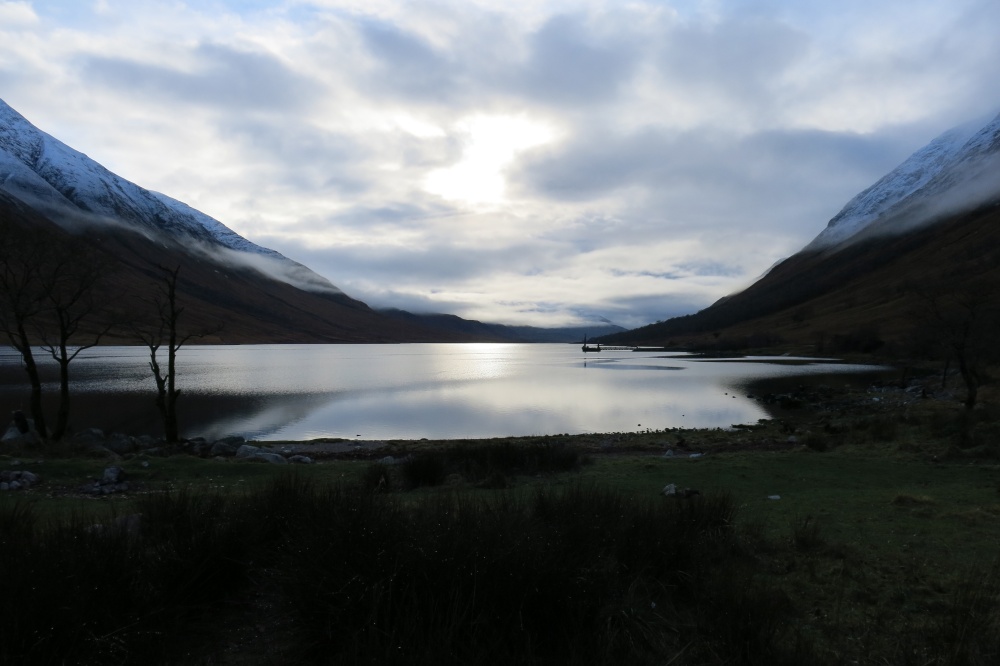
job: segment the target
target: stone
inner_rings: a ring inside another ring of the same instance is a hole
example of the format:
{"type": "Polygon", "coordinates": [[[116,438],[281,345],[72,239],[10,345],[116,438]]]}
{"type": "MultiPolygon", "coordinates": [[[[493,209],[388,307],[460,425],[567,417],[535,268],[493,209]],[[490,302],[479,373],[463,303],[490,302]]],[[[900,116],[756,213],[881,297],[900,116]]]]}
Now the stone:
{"type": "Polygon", "coordinates": [[[704,454],[700,453],[693,453],[688,456],[691,459],[697,459],[703,457],[704,454]]]}
{"type": "Polygon", "coordinates": [[[663,453],[663,457],[666,458],[671,458],[675,457],[674,451],[672,449],[668,449],[663,453]]]}
{"type": "Polygon", "coordinates": [[[18,481],[25,487],[31,486],[36,484],[40,481],[40,477],[32,472],[25,470],[17,473],[18,475],[18,481]]]}
{"type": "Polygon", "coordinates": [[[132,437],[119,433],[113,433],[107,440],[104,445],[106,448],[119,455],[126,455],[134,452],[137,448],[132,437]]]}
{"type": "Polygon", "coordinates": [[[247,459],[252,458],[262,450],[258,447],[247,444],[240,445],[235,453],[236,458],[247,459]]]}
{"type": "Polygon", "coordinates": [[[103,444],[106,438],[104,433],[102,430],[95,428],[89,428],[78,432],[72,437],[72,442],[80,445],[103,444]]]}
{"type": "Polygon", "coordinates": [[[124,470],[117,466],[113,466],[105,468],[100,483],[103,485],[119,484],[124,478],[124,470]]]}
{"type": "Polygon", "coordinates": [[[302,455],[293,455],[287,459],[289,463],[302,464],[311,464],[314,462],[310,457],[302,455]]]}
{"type": "Polygon", "coordinates": [[[280,454],[258,447],[247,444],[243,444],[237,450],[235,455],[237,459],[249,461],[265,462],[277,464],[287,464],[288,460],[280,454]]]}
{"type": "Polygon", "coordinates": [[[782,496],[778,495],[771,495],[767,497],[770,500],[780,500],[782,496]]]}
{"type": "Polygon", "coordinates": [[[699,490],[690,488],[678,489],[676,485],[672,483],[667,485],[661,490],[661,494],[668,497],[673,497],[677,499],[688,499],[702,494],[699,490]]]}
{"type": "Polygon", "coordinates": [[[210,455],[214,457],[222,456],[227,457],[236,456],[238,449],[246,443],[242,438],[225,438],[225,439],[215,441],[211,446],[210,451],[210,455]],[[239,439],[241,442],[231,441],[235,439],[239,439]]]}
{"type": "Polygon", "coordinates": [[[40,444],[41,440],[33,429],[26,433],[22,433],[14,424],[12,424],[0,439],[0,442],[10,445],[23,445],[32,446],[40,444]]]}

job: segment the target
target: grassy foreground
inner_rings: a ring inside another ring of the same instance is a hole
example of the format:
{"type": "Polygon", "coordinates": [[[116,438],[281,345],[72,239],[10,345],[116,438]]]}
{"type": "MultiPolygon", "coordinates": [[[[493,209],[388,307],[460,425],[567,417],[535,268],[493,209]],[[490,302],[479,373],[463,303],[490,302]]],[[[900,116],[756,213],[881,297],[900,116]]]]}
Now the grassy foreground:
{"type": "Polygon", "coordinates": [[[0,496],[0,663],[389,664],[996,664],[1000,659],[1000,417],[988,404],[970,416],[949,404],[899,397],[840,408],[821,407],[744,430],[671,431],[475,442],[393,442],[376,455],[410,456],[402,464],[386,465],[371,459],[334,459],[294,470],[180,456],[122,462],[136,489],[125,495],[90,501],[73,493],[80,476],[96,476],[107,462],[49,457],[35,469],[45,481],[27,493],[0,496]],[[667,483],[701,492],[687,500],[659,495],[667,483]]]}

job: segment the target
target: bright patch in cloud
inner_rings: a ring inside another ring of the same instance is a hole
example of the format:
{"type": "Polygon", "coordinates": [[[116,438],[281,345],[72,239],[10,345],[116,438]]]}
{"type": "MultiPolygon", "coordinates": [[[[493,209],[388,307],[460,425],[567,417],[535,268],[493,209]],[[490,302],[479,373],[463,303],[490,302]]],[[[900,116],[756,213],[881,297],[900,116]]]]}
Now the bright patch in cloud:
{"type": "Polygon", "coordinates": [[[425,189],[446,199],[476,205],[494,205],[503,202],[506,197],[506,180],[504,172],[520,152],[551,141],[556,134],[547,126],[519,116],[476,116],[459,122],[458,129],[465,139],[461,159],[455,165],[430,172],[425,181],[425,189]]]}

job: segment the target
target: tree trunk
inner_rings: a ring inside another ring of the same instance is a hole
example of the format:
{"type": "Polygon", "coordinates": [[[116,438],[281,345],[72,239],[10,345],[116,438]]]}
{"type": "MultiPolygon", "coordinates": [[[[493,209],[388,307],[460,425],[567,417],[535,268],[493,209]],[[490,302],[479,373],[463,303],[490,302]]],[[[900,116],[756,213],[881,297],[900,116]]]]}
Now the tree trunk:
{"type": "Polygon", "coordinates": [[[43,439],[47,439],[48,434],[42,404],[42,392],[40,376],[37,365],[34,359],[27,334],[23,326],[18,326],[18,334],[21,344],[16,347],[22,354],[31,389],[29,405],[36,433],[43,439]]]}
{"type": "Polygon", "coordinates": [[[65,435],[68,427],[68,421],[70,410],[69,371],[69,364],[70,360],[67,354],[67,350],[64,346],[61,350],[61,356],[58,360],[60,368],[60,399],[55,426],[52,433],[52,439],[58,441],[65,435]]]}
{"type": "Polygon", "coordinates": [[[975,368],[970,367],[963,355],[959,355],[959,371],[965,383],[967,391],[967,395],[964,403],[967,410],[972,410],[975,406],[977,399],[980,382],[979,376],[975,368]]]}

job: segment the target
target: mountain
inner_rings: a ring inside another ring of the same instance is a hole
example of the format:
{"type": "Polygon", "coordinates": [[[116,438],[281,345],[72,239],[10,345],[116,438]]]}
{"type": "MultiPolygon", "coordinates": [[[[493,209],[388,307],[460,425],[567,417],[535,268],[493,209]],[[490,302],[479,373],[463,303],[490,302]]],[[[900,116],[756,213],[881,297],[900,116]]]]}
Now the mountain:
{"type": "Polygon", "coordinates": [[[0,217],[4,223],[46,234],[54,243],[69,241],[94,250],[114,265],[106,299],[125,302],[138,319],[150,315],[147,295],[155,293],[165,267],[182,266],[177,289],[186,309],[185,317],[191,328],[222,329],[207,342],[383,342],[475,340],[479,337],[424,327],[419,321],[408,321],[386,316],[351,298],[320,275],[272,250],[256,245],[214,219],[170,197],[143,188],[112,173],[93,160],[40,130],[0,99],[0,217]]]}
{"type": "Polygon", "coordinates": [[[1000,293],[1000,115],[986,122],[967,124],[944,133],[848,202],[820,234],[801,251],[776,265],[747,289],[728,296],[697,313],[601,339],[605,342],[671,344],[734,348],[789,346],[812,352],[869,351],[884,347],[903,353],[926,339],[928,308],[935,299],[969,300],[1000,293]]]}
{"type": "Polygon", "coordinates": [[[987,123],[972,122],[947,131],[913,154],[892,171],[855,197],[831,220],[826,228],[803,251],[827,249],[877,234],[898,234],[956,213],[970,210],[997,197],[1000,191],[1000,114],[987,123]]]}
{"type": "Polygon", "coordinates": [[[546,328],[485,323],[474,320],[466,320],[450,314],[416,314],[396,309],[381,311],[391,317],[420,324],[431,329],[453,334],[465,334],[500,342],[531,343],[578,343],[587,338],[593,338],[623,332],[627,329],[611,324],[578,327],[546,328]]]}

